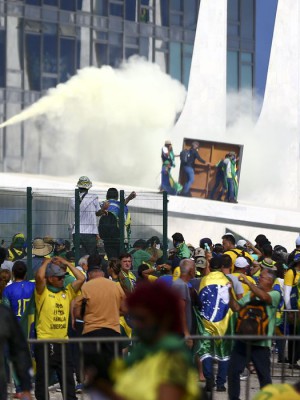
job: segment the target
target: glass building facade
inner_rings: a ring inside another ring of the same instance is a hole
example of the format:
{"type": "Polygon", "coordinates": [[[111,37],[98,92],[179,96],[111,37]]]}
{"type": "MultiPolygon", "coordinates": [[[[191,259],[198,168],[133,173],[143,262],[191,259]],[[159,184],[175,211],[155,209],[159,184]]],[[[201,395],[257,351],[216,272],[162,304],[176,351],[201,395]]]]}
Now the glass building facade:
{"type": "MultiPolygon", "coordinates": [[[[79,69],[90,65],[95,66],[109,65],[117,67],[122,60],[136,54],[143,56],[160,65],[161,69],[188,86],[200,0],[10,0],[0,2],[0,121],[6,120],[37,100],[48,89],[68,80],[79,69]]],[[[245,88],[253,88],[254,83],[255,17],[255,0],[228,0],[228,37],[227,82],[228,90],[235,91],[245,88]]],[[[37,123],[29,122],[23,125],[10,127],[0,132],[0,170],[11,172],[47,173],[47,163],[51,161],[51,154],[43,148],[42,134],[37,123]]]]}

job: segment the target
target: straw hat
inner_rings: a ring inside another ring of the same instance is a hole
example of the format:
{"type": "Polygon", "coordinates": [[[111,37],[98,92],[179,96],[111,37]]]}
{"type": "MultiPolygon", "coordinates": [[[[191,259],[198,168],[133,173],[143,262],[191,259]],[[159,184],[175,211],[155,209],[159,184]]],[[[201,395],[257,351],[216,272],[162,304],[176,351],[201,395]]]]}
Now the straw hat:
{"type": "Polygon", "coordinates": [[[43,257],[48,255],[53,251],[53,247],[49,244],[45,243],[43,239],[35,239],[33,242],[32,249],[32,253],[33,255],[43,257]]]}

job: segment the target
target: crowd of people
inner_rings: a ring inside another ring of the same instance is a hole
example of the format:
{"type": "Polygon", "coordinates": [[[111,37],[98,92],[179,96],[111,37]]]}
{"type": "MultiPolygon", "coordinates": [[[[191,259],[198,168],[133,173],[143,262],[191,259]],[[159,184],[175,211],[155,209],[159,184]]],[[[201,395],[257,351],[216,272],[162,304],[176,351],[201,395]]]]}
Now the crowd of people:
{"type": "MultiPolygon", "coordinates": [[[[30,267],[26,265],[25,238],[23,234],[15,235],[9,248],[0,248],[0,295],[2,304],[0,310],[0,344],[3,356],[0,361],[0,387],[5,388],[10,375],[6,359],[12,360],[15,398],[30,400],[33,382],[36,400],[44,400],[47,396],[47,384],[58,382],[62,392],[67,400],[76,400],[76,394],[84,390],[94,399],[137,400],[143,398],[147,400],[192,400],[209,398],[214,391],[227,392],[230,400],[241,399],[240,381],[255,373],[262,391],[254,398],[263,399],[300,398],[300,385],[285,384],[272,386],[271,369],[271,348],[276,348],[279,363],[287,363],[287,367],[295,370],[300,369],[300,342],[296,340],[280,340],[280,336],[299,334],[300,324],[297,317],[300,304],[300,236],[296,240],[295,249],[290,253],[281,245],[273,246],[266,236],[260,234],[255,239],[255,245],[243,239],[238,241],[232,233],[226,233],[215,245],[210,238],[202,238],[197,246],[186,243],[182,232],[172,234],[173,243],[165,260],[158,236],[135,242],[130,252],[120,254],[119,229],[120,206],[117,189],[109,189],[106,201],[100,204],[97,197],[89,193],[92,183],[87,177],[81,177],[77,185],[80,190],[80,259],[76,264],[71,242],[46,237],[33,239],[32,248],[32,280],[27,279],[30,267]],[[99,255],[95,239],[102,232],[106,233],[103,238],[106,255],[99,255]],[[82,346],[75,342],[60,344],[69,338],[85,338],[82,346]],[[36,343],[28,349],[25,338],[37,338],[36,343]],[[219,365],[215,374],[214,362],[219,365]]],[[[126,205],[124,219],[129,221],[130,215],[126,205]]],[[[0,395],[1,400],[6,398],[6,390],[2,389],[0,395]]],[[[126,204],[137,196],[133,192],[127,199],[126,204]]]]}
{"type": "Polygon", "coordinates": [[[232,151],[228,153],[213,166],[211,162],[207,162],[199,155],[200,143],[197,141],[192,142],[191,146],[182,150],[179,155],[175,155],[171,141],[166,140],[161,153],[162,164],[161,177],[161,190],[166,192],[171,195],[179,195],[187,197],[191,197],[191,188],[195,179],[195,164],[196,160],[208,168],[214,167],[215,173],[214,180],[214,184],[208,197],[212,200],[225,201],[232,203],[237,203],[238,187],[238,182],[237,169],[238,159],[235,152],[232,151]],[[180,164],[181,176],[185,182],[180,183],[175,181],[172,176],[172,170],[175,166],[175,158],[180,156],[180,164]]]}

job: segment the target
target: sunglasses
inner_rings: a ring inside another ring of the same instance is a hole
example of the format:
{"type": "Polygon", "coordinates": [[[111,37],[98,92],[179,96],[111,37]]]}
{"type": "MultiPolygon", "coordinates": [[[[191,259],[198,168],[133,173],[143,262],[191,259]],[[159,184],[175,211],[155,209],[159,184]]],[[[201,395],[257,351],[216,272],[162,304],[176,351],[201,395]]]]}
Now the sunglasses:
{"type": "Polygon", "coordinates": [[[59,280],[62,280],[66,277],[64,276],[57,276],[55,277],[59,280]]]}

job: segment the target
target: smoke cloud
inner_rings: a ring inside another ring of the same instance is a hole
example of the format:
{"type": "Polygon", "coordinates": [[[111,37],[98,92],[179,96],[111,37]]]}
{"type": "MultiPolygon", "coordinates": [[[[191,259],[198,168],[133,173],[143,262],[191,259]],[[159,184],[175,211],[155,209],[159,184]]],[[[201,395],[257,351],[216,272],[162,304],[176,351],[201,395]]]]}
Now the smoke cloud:
{"type": "Polygon", "coordinates": [[[43,140],[46,151],[55,154],[55,160],[45,172],[49,174],[69,175],[71,174],[88,175],[100,181],[128,185],[135,185],[157,188],[160,169],[160,149],[175,121],[177,114],[183,109],[186,93],[184,86],[160,70],[159,66],[134,56],[128,61],[123,63],[118,70],[107,66],[101,68],[88,67],[81,70],[67,82],[49,90],[46,95],[30,107],[1,125],[0,128],[35,118],[43,134],[43,140]]]}

